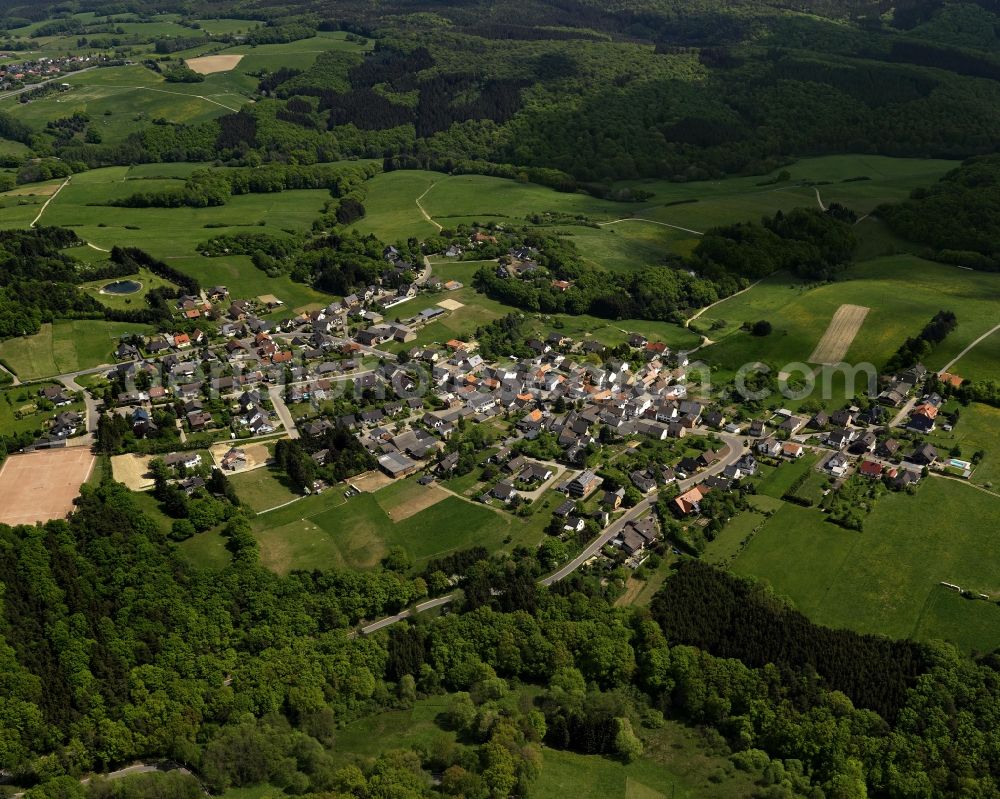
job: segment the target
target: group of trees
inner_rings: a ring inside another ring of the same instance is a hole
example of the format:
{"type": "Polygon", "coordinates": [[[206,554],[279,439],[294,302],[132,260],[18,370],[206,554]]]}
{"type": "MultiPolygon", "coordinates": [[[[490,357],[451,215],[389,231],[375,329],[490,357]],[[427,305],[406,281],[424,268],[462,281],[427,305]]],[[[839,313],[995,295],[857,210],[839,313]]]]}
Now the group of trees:
{"type": "Polygon", "coordinates": [[[957,318],[953,311],[940,310],[916,337],[908,337],[886,364],[885,369],[886,373],[893,373],[911,367],[926,358],[936,345],[940,344],[957,326],[957,318]]]}
{"type": "Polygon", "coordinates": [[[338,426],[319,436],[302,438],[297,440],[285,439],[278,441],[275,450],[275,462],[288,477],[294,487],[301,492],[311,492],[313,482],[320,479],[332,484],[347,479],[377,466],[375,459],[349,430],[338,426]],[[312,458],[315,453],[323,451],[323,458],[312,458]]]}
{"type": "MultiPolygon", "coordinates": [[[[739,223],[706,231],[689,259],[673,257],[660,266],[639,272],[614,273],[584,265],[570,240],[534,235],[523,236],[521,240],[539,249],[538,262],[547,268],[531,275],[516,277],[489,265],[477,270],[473,285],[495,299],[531,312],[588,314],[611,319],[639,318],[680,323],[690,309],[705,306],[777,271],[785,269],[810,280],[832,280],[849,262],[857,243],[851,225],[829,213],[813,209],[800,208],[755,222],[739,223]],[[553,284],[553,278],[573,282],[571,287],[553,284]]],[[[491,254],[488,246],[476,254],[483,258],[491,254]]],[[[505,236],[498,248],[507,247],[510,236],[505,236]]]]}
{"type": "Polygon", "coordinates": [[[117,200],[109,201],[108,205],[137,208],[184,206],[198,208],[224,205],[231,196],[252,193],[273,193],[296,189],[328,189],[333,197],[346,197],[359,188],[361,183],[378,173],[378,165],[339,167],[324,165],[302,167],[275,164],[253,168],[195,170],[180,189],[152,192],[139,192],[117,200]]]}
{"type": "Polygon", "coordinates": [[[59,228],[39,228],[32,230],[12,230],[0,231],[0,337],[29,335],[37,332],[43,323],[57,318],[76,317],[101,318],[104,314],[104,306],[95,299],[77,291],[77,285],[80,281],[76,262],[60,250],[79,245],[80,241],[73,231],[59,228]]]}

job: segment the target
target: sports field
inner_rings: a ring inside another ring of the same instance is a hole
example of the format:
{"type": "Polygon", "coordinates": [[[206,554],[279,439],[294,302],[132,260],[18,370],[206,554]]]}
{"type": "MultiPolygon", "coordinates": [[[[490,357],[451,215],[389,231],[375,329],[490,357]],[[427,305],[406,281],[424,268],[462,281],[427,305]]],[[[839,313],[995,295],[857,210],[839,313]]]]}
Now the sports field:
{"type": "MultiPolygon", "coordinates": [[[[920,485],[915,496],[891,493],[878,501],[865,523],[864,532],[848,531],[827,522],[820,510],[784,504],[733,562],[734,571],[769,581],[778,593],[787,596],[816,623],[897,637],[926,636],[930,628],[960,643],[973,635],[979,642],[1000,646],[1000,626],[994,628],[990,642],[979,632],[964,632],[965,615],[949,610],[954,629],[950,634],[924,620],[924,608],[942,580],[995,597],[1000,596],[1000,577],[995,570],[993,554],[1000,541],[996,520],[1000,511],[1000,499],[958,482],[930,477],[920,485]]],[[[979,628],[979,620],[970,619],[970,630],[979,628]]],[[[958,607],[962,610],[972,607],[972,603],[958,607]]]]}
{"type": "Polygon", "coordinates": [[[9,456],[0,468],[0,524],[30,524],[63,518],[73,510],[73,501],[79,494],[80,486],[86,481],[96,459],[88,447],[66,447],[64,448],[9,456]]]}

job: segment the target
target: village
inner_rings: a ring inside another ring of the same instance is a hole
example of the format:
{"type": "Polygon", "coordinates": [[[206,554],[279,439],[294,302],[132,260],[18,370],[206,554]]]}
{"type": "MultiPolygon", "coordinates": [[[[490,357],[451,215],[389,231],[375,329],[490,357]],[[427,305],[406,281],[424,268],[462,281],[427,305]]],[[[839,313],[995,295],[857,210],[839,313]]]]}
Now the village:
{"type": "MultiPolygon", "coordinates": [[[[43,387],[41,398],[60,406],[78,403],[52,417],[48,432],[28,448],[45,449],[96,443],[115,425],[121,450],[162,455],[177,485],[191,497],[205,491],[210,468],[194,450],[214,445],[214,465],[227,474],[264,466],[277,438],[299,439],[321,471],[330,452],[322,443],[331,430],[348,430],[390,482],[418,475],[424,485],[472,473],[467,501],[522,515],[549,489],[566,498],[552,510],[548,532],[581,546],[584,561],[640,567],[651,554],[697,552],[697,543],[726,522],[762,473],[812,454],[824,481],[823,496],[835,497],[852,479],[910,491],[932,471],[967,478],[974,464],[938,452],[925,438],[939,425],[952,426],[952,417],[940,413],[945,399],[927,385],[961,385],[960,376],[930,374],[920,365],[882,379],[876,397],[835,410],[810,413],[745,402],[728,391],[708,392],[700,379],[706,365],[636,332],[614,352],[596,340],[553,333],[516,342],[530,356],[485,360],[474,340],[414,344],[423,329],[453,311],[458,304],[446,297],[462,284],[435,278],[428,264],[414,281],[389,290],[375,285],[306,313],[288,312],[279,296],[236,298],[222,285],[176,300],[177,333],[122,339],[115,353],[118,364],[96,376],[105,380],[77,395],[60,385],[43,387]],[[488,431],[489,449],[471,461],[460,444],[472,429],[488,431]]],[[[501,261],[499,269],[531,269],[532,253],[524,249],[501,261]]],[[[391,246],[384,253],[388,270],[417,273],[391,246]]],[[[302,488],[308,493],[330,491],[335,480],[326,473],[302,488]]],[[[349,479],[340,488],[348,495],[358,490],[349,479]]]]}

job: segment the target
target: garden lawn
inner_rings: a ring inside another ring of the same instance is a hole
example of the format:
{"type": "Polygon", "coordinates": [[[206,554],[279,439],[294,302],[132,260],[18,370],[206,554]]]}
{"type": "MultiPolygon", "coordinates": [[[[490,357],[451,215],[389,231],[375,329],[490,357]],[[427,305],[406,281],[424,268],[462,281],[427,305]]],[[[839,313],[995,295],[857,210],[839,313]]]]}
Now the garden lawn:
{"type": "MultiPolygon", "coordinates": [[[[942,580],[993,596],[1000,595],[1000,581],[992,558],[1000,539],[996,521],[1000,512],[1000,499],[957,481],[931,477],[922,482],[914,496],[895,492],[880,499],[866,520],[863,532],[848,531],[825,521],[823,512],[787,504],[774,515],[732,565],[735,572],[768,580],[778,593],[790,597],[797,607],[817,623],[899,638],[922,635],[920,621],[923,606],[942,580]]],[[[963,616],[956,615],[955,639],[963,637],[963,616]]],[[[995,631],[994,646],[1000,645],[1000,626],[995,631]]]]}
{"type": "Polygon", "coordinates": [[[970,460],[975,452],[980,451],[985,453],[981,462],[973,468],[973,472],[970,479],[975,484],[991,487],[995,490],[1000,486],[1000,409],[980,403],[973,403],[968,406],[959,408],[960,416],[959,421],[952,432],[946,432],[940,427],[925,438],[937,448],[942,459],[948,459],[948,453],[956,444],[961,448],[961,459],[970,460]]]}

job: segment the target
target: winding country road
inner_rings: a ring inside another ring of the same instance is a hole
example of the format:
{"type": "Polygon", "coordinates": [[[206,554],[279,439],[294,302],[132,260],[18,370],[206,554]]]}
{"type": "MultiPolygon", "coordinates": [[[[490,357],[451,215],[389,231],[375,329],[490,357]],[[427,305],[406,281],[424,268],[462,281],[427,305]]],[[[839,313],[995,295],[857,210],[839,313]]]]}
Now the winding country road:
{"type": "MultiPolygon", "coordinates": [[[[734,293],[700,309],[693,315],[685,321],[685,327],[689,327],[690,323],[694,321],[707,311],[731,299],[749,291],[761,283],[759,279],[746,288],[734,293]]],[[[702,346],[706,346],[703,342],[702,346]]]]}
{"type": "MultiPolygon", "coordinates": [[[[569,576],[617,536],[625,526],[653,507],[658,498],[658,492],[654,491],[608,527],[578,555],[558,570],[538,581],[541,585],[548,586],[569,576]]],[[[715,434],[727,444],[719,461],[693,477],[676,482],[677,489],[682,493],[711,476],[719,474],[728,466],[733,464],[748,451],[741,437],[723,433],[715,434]]],[[[361,627],[360,632],[365,635],[371,634],[422,612],[449,604],[457,597],[456,592],[417,604],[413,607],[375,621],[361,627]]],[[[710,431],[696,429],[691,431],[693,435],[708,435],[710,431]]]]}

